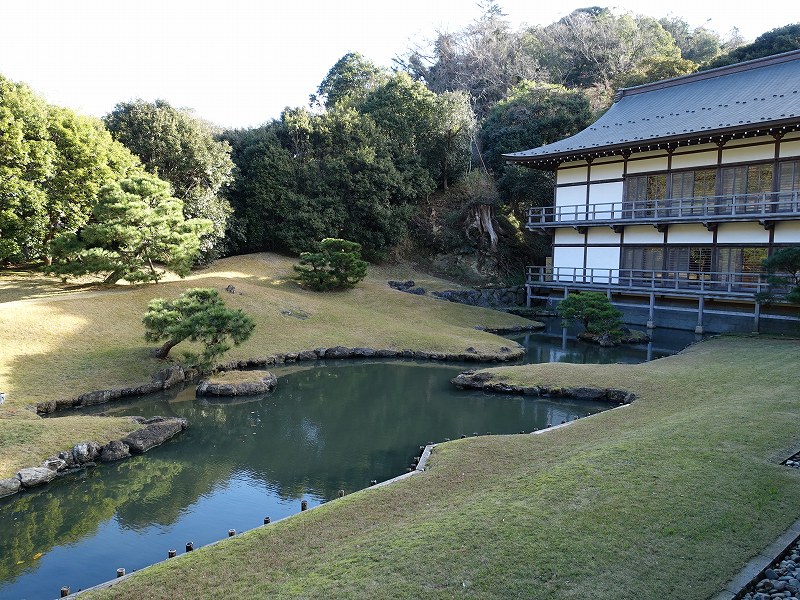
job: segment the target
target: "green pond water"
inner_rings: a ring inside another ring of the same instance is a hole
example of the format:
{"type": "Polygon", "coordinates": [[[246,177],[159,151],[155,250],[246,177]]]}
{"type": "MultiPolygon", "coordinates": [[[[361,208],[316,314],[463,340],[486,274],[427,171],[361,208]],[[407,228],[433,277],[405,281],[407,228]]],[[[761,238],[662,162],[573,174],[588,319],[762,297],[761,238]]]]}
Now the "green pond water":
{"type": "MultiPolygon", "coordinates": [[[[118,567],[130,572],[166,558],[169,548],[182,553],[190,540],[196,548],[227,536],[229,528],[241,532],[261,525],[267,515],[274,521],[299,512],[302,499],[311,507],[334,498],[341,488],[348,493],[404,473],[423,444],[476,433],[513,434],[583,417],[608,408],[604,403],[543,399],[457,390],[448,381],[468,365],[398,361],[330,361],[314,364],[299,364],[273,369],[280,379],[275,394],[242,402],[195,400],[193,387],[151,395],[134,401],[93,407],[93,411],[116,415],[179,416],[189,419],[188,431],[147,454],[62,477],[47,486],[0,500],[0,598],[54,598],[65,585],[74,592],[113,578],[118,567]]],[[[680,349],[693,340],[680,333],[658,332],[663,339],[648,346],[602,349],[562,337],[561,330],[513,337],[528,348],[527,362],[639,362],[680,349]]]]}

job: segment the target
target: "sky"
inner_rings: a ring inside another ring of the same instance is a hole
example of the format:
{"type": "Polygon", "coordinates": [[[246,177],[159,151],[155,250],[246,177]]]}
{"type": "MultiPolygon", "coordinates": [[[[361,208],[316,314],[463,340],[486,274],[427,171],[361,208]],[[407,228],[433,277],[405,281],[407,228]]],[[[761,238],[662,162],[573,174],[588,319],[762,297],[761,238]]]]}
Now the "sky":
{"type": "MultiPolygon", "coordinates": [[[[379,65],[391,66],[393,58],[434,35],[437,30],[455,31],[481,15],[476,0],[408,0],[389,2],[378,0],[283,0],[138,0],[123,2],[113,0],[0,0],[0,75],[27,83],[53,104],[67,106],[85,114],[101,116],[111,111],[116,103],[140,98],[151,101],[161,97],[175,106],[193,109],[197,115],[224,127],[251,127],[278,117],[285,106],[303,106],[336,61],[349,51],[359,52],[379,65]]],[[[647,0],[620,0],[605,4],[598,0],[543,2],[532,0],[497,0],[513,27],[548,24],[583,6],[603,5],[658,18],[669,15],[683,17],[692,27],[701,25],[725,35],[736,26],[748,41],[769,30],[792,22],[782,2],[675,0],[663,4],[647,0]]]]}

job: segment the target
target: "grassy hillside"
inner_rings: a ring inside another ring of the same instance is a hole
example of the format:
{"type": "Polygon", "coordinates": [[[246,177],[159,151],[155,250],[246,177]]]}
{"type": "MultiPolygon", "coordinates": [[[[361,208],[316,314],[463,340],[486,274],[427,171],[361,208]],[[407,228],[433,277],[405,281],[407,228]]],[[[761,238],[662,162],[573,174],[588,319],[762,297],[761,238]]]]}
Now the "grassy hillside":
{"type": "MultiPolygon", "coordinates": [[[[156,285],[95,287],[89,282],[66,286],[53,279],[22,272],[0,273],[0,390],[7,394],[7,402],[0,407],[0,477],[8,476],[20,467],[28,466],[87,437],[103,442],[137,426],[126,420],[74,417],[42,420],[22,408],[42,400],[73,396],[83,392],[142,383],[166,364],[151,357],[155,345],[144,342],[141,318],[152,297],[175,297],[189,287],[236,287],[236,294],[221,293],[227,305],[245,310],[257,323],[252,338],[223,357],[225,361],[336,345],[460,352],[470,345],[479,351],[496,352],[508,341],[474,329],[475,325],[498,327],[530,322],[511,315],[419,297],[389,289],[386,279],[413,279],[428,289],[446,289],[453,284],[425,276],[403,267],[372,268],[368,279],[347,292],[321,294],[304,290],[291,280],[293,260],[270,254],[254,254],[222,260],[184,280],[173,279],[156,285]]],[[[182,344],[171,351],[179,359],[182,344]]]]}
{"type": "Polygon", "coordinates": [[[800,472],[778,465],[800,444],[800,404],[796,392],[796,374],[800,366],[800,342],[759,338],[717,338],[677,355],[641,365],[586,365],[552,364],[497,368],[494,376],[523,384],[612,386],[631,390],[639,396],[632,405],[584,419],[540,435],[492,436],[453,441],[436,447],[429,472],[390,486],[362,491],[298,516],[140,572],[108,591],[90,594],[88,598],[219,598],[223,597],[392,598],[660,598],[707,599],[717,592],[738,570],[800,516],[800,472]]]}

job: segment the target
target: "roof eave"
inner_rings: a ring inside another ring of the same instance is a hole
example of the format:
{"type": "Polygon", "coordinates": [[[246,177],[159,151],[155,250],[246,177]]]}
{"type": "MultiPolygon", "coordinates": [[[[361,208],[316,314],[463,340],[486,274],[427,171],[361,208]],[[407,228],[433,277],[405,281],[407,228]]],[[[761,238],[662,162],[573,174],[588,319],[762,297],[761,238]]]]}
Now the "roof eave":
{"type": "Polygon", "coordinates": [[[694,132],[690,134],[674,135],[595,147],[530,156],[521,156],[513,154],[502,154],[503,158],[508,163],[547,169],[551,169],[563,162],[570,160],[584,160],[590,157],[595,158],[602,155],[622,154],[626,151],[632,153],[664,148],[666,146],[679,146],[700,143],[704,140],[708,142],[716,142],[723,139],[737,136],[756,135],[762,132],[766,135],[774,134],[776,129],[791,128],[787,131],[800,129],[800,118],[796,117],[789,118],[759,123],[753,123],[734,127],[694,132]]]}

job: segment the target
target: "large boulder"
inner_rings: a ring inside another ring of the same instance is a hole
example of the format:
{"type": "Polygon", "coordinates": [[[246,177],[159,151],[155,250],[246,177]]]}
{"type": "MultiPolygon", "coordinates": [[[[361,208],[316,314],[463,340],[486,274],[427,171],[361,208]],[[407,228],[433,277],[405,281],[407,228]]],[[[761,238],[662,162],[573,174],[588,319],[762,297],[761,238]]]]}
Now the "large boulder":
{"type": "Polygon", "coordinates": [[[96,461],[100,453],[101,445],[93,441],[88,442],[82,442],[74,446],[72,450],[73,460],[76,465],[81,465],[96,461]]]}
{"type": "Polygon", "coordinates": [[[120,440],[114,440],[102,447],[99,457],[99,461],[104,462],[110,462],[120,460],[130,456],[129,446],[120,440]]]}
{"type": "Polygon", "coordinates": [[[199,383],[196,389],[196,396],[238,396],[257,395],[269,393],[273,391],[277,384],[277,377],[270,372],[266,372],[264,375],[256,377],[250,380],[231,382],[227,382],[223,380],[204,380],[199,383]]]}
{"type": "Polygon", "coordinates": [[[19,491],[21,487],[21,482],[19,478],[15,477],[12,478],[0,479],[0,497],[11,495],[19,491]]]}
{"type": "Polygon", "coordinates": [[[43,462],[41,466],[57,472],[63,471],[67,469],[67,462],[63,459],[57,456],[51,456],[43,462]]]}
{"type": "Polygon", "coordinates": [[[17,473],[17,477],[20,481],[23,488],[29,488],[48,483],[56,477],[57,472],[45,467],[30,467],[22,469],[17,473]]]}
{"type": "Polygon", "coordinates": [[[325,358],[337,359],[352,358],[353,354],[352,349],[341,346],[337,346],[332,348],[328,348],[325,352],[325,358]]]}
{"type": "Polygon", "coordinates": [[[185,373],[182,367],[178,365],[174,365],[155,374],[152,378],[154,383],[159,384],[161,389],[167,389],[185,380],[185,373]]]}
{"type": "Polygon", "coordinates": [[[135,454],[143,453],[154,447],[159,445],[187,428],[187,420],[182,418],[168,418],[158,417],[145,421],[146,426],[141,429],[134,432],[123,438],[122,442],[128,446],[130,453],[135,454]]]}

